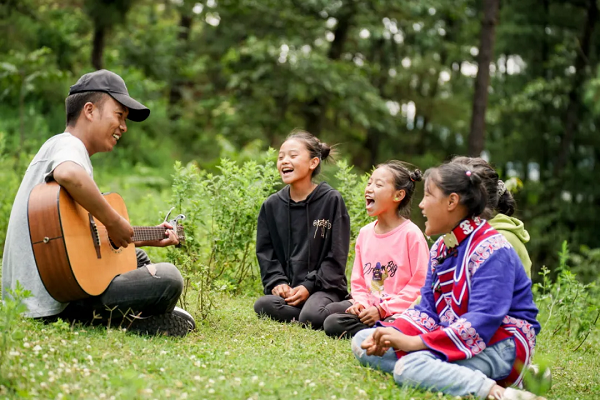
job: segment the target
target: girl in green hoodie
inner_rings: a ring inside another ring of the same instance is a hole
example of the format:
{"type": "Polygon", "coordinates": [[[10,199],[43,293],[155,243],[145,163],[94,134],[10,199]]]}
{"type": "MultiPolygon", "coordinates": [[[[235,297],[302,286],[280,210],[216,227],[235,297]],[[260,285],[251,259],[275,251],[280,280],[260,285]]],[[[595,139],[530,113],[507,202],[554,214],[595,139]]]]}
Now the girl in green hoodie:
{"type": "Polygon", "coordinates": [[[523,222],[513,216],[516,207],[516,203],[511,193],[506,188],[503,181],[499,179],[497,172],[491,166],[488,162],[481,158],[461,157],[455,157],[452,161],[469,166],[473,170],[483,179],[488,195],[488,201],[487,206],[481,217],[488,220],[489,224],[506,238],[514,248],[521,260],[527,276],[531,278],[531,261],[525,245],[530,239],[529,233],[525,230],[523,222]]]}

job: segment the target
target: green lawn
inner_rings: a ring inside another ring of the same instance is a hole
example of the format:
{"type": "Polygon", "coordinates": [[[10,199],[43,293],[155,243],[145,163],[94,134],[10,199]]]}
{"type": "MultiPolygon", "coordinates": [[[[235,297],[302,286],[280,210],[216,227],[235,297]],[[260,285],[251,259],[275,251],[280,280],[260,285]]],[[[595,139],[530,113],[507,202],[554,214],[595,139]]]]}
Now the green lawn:
{"type": "MultiPolygon", "coordinates": [[[[439,398],[438,394],[403,389],[396,386],[390,376],[359,366],[351,353],[349,341],[328,339],[323,333],[257,318],[252,310],[252,298],[224,299],[218,303],[219,309],[192,334],[182,339],[158,337],[140,337],[114,329],[81,327],[58,323],[47,325],[32,321],[21,322],[26,338],[8,355],[2,375],[9,385],[0,387],[1,398],[84,399],[128,399],[132,398],[155,399],[199,399],[203,398],[234,399],[297,399],[361,399],[406,399],[439,398]]],[[[576,399],[600,399],[600,381],[597,375],[600,365],[597,343],[591,341],[575,352],[563,347],[558,339],[546,340],[541,337],[538,354],[555,360],[553,365],[554,385],[547,398],[576,399]]]]}

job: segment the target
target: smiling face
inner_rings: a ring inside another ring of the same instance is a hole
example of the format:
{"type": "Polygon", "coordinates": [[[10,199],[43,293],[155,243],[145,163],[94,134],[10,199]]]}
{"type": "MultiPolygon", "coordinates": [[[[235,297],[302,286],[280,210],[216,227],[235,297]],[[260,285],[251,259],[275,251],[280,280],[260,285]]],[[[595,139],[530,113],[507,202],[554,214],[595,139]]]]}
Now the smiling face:
{"type": "Polygon", "coordinates": [[[278,155],[277,168],[283,182],[290,185],[303,180],[310,180],[313,172],[320,162],[318,157],[311,158],[308,150],[306,146],[301,140],[294,139],[290,139],[282,144],[278,155]]]}
{"type": "Polygon", "coordinates": [[[425,234],[429,236],[447,233],[453,229],[455,225],[455,223],[449,210],[448,205],[450,201],[450,196],[446,196],[442,191],[429,177],[425,182],[424,196],[419,205],[423,215],[426,219],[425,226],[425,234]]]}
{"type": "Polygon", "coordinates": [[[126,119],[129,112],[127,108],[109,96],[99,107],[94,106],[92,113],[93,117],[92,125],[93,137],[93,148],[91,154],[98,152],[106,152],[111,151],[121,137],[127,130],[126,119]]]}
{"type": "Polygon", "coordinates": [[[405,196],[405,190],[395,190],[395,179],[393,174],[388,167],[378,167],[373,173],[369,179],[365,191],[366,210],[369,216],[377,216],[390,211],[396,212],[399,204],[405,196]]]}

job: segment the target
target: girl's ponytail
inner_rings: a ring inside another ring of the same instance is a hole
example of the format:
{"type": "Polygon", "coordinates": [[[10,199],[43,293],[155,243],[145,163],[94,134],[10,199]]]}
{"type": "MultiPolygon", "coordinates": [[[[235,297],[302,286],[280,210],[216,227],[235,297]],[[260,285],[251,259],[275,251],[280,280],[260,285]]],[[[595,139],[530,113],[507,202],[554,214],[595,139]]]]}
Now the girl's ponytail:
{"type": "Polygon", "coordinates": [[[504,214],[511,217],[514,213],[516,208],[516,202],[510,191],[506,187],[503,181],[499,179],[498,184],[498,188],[497,192],[499,197],[498,202],[496,209],[497,212],[504,214]]]}
{"type": "Polygon", "coordinates": [[[417,182],[422,181],[423,175],[421,171],[422,170],[416,169],[415,170],[409,173],[410,179],[413,182],[417,182]]]}
{"type": "Polygon", "coordinates": [[[321,149],[320,151],[321,153],[320,159],[321,157],[321,161],[326,161],[328,157],[334,158],[331,155],[332,151],[333,153],[333,148],[326,143],[318,141],[321,149]]]}

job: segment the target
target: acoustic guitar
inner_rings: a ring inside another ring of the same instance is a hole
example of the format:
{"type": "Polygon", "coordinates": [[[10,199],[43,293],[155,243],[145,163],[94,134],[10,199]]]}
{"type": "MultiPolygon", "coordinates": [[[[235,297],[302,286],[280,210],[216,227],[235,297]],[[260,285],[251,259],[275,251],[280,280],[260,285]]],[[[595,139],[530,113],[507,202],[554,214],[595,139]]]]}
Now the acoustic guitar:
{"type": "MultiPolygon", "coordinates": [[[[72,199],[68,192],[55,182],[38,184],[30,194],[28,202],[28,224],[35,261],[42,281],[50,295],[59,302],[67,302],[99,295],[104,292],[115,276],[138,268],[134,244],[130,245],[126,248],[116,248],[109,239],[106,227],[86,210],[72,199]]],[[[162,227],[143,227],[135,226],[133,241],[156,240],[164,239],[166,229],[162,227]]],[[[116,193],[103,194],[109,204],[125,219],[129,220],[126,206],[121,196],[116,193]]],[[[170,221],[178,235],[180,242],[184,241],[183,228],[178,222],[185,218],[182,214],[170,221]]]]}

